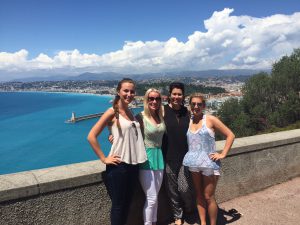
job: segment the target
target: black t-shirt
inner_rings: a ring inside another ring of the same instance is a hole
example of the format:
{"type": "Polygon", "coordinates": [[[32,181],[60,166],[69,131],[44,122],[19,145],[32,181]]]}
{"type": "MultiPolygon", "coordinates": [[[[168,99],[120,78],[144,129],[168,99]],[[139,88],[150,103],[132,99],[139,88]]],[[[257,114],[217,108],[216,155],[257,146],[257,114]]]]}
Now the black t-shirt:
{"type": "Polygon", "coordinates": [[[176,110],[172,108],[168,105],[164,105],[164,120],[166,127],[166,132],[164,136],[163,143],[163,151],[166,161],[173,161],[182,162],[183,159],[186,152],[188,151],[187,136],[186,136],[189,125],[190,120],[189,115],[187,108],[183,106],[180,110],[176,110]]]}

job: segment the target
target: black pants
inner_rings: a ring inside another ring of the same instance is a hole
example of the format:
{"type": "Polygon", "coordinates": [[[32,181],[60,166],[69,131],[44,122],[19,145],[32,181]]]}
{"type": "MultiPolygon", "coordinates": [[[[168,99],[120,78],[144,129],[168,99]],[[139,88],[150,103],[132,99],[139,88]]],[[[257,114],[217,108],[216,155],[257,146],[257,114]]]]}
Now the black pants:
{"type": "Polygon", "coordinates": [[[138,165],[133,165],[122,163],[118,165],[106,165],[106,173],[105,182],[108,193],[112,202],[111,213],[110,215],[111,219],[111,225],[122,225],[126,224],[128,214],[133,193],[134,193],[135,188],[138,178],[138,165]]]}
{"type": "Polygon", "coordinates": [[[181,161],[166,161],[165,177],[165,181],[167,193],[170,200],[172,212],[173,212],[173,216],[175,220],[183,218],[183,211],[191,212],[196,209],[195,198],[193,189],[193,185],[191,181],[191,178],[189,173],[188,168],[183,166],[181,161]]]}

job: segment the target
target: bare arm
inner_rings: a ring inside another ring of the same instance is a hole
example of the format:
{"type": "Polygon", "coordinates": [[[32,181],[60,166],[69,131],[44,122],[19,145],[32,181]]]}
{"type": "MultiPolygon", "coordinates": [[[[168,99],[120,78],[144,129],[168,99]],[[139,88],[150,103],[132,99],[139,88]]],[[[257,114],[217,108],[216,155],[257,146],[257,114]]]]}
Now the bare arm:
{"type": "Polygon", "coordinates": [[[96,154],[100,159],[103,163],[108,164],[112,164],[116,165],[116,164],[120,163],[120,157],[118,156],[114,156],[114,155],[106,157],[105,156],[97,139],[97,138],[101,133],[106,126],[113,120],[114,116],[114,112],[112,108],[110,108],[102,115],[98,121],[93,127],[90,131],[87,138],[91,146],[96,154]]]}
{"type": "Polygon", "coordinates": [[[231,130],[216,117],[212,116],[209,116],[209,122],[215,130],[223,134],[226,138],[225,146],[224,147],[221,154],[217,153],[214,153],[210,154],[211,159],[216,160],[222,159],[226,157],[233,143],[235,136],[231,130]]]}

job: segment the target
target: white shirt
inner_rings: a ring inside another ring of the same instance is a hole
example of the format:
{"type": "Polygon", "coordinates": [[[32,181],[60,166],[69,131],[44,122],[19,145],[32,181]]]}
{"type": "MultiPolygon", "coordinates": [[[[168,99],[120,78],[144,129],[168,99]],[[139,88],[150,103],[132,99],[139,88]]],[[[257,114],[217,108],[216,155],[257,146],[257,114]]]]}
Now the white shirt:
{"type": "Polygon", "coordinates": [[[145,162],[147,159],[144,143],[141,131],[139,122],[135,121],[131,121],[126,119],[120,114],[119,115],[120,128],[118,128],[116,123],[114,123],[111,129],[114,138],[112,146],[109,155],[115,155],[119,156],[121,161],[130,164],[137,164],[145,162]]]}

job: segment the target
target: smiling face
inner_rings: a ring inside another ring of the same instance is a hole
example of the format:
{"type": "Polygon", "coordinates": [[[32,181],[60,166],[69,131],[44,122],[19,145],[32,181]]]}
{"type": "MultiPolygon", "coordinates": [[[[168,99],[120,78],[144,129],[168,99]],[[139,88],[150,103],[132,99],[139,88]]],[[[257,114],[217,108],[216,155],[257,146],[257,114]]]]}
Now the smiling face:
{"type": "Polygon", "coordinates": [[[129,82],[125,82],[121,84],[121,87],[119,91],[118,90],[118,94],[120,97],[121,102],[126,104],[127,106],[130,102],[131,103],[135,96],[135,85],[133,83],[129,82]]]}
{"type": "Polygon", "coordinates": [[[149,93],[147,101],[148,103],[148,107],[149,111],[153,111],[152,112],[159,110],[159,109],[161,105],[161,97],[159,93],[154,91],[153,91],[149,93]]]}
{"type": "Polygon", "coordinates": [[[202,97],[192,97],[190,100],[190,104],[191,112],[195,115],[201,115],[203,110],[205,107],[205,102],[204,102],[202,97]]]}
{"type": "Polygon", "coordinates": [[[181,89],[177,88],[173,88],[170,94],[170,102],[172,106],[172,107],[176,108],[180,108],[182,104],[184,96],[183,95],[183,91],[181,89]]]}

